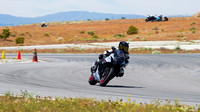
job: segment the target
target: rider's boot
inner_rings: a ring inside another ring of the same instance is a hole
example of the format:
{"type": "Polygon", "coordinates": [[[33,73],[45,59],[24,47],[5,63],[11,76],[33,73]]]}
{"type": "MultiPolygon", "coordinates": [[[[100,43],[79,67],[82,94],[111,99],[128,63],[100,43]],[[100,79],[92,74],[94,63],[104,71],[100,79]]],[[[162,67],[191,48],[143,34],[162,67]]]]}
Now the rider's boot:
{"type": "Polygon", "coordinates": [[[97,61],[94,62],[91,68],[91,71],[94,77],[97,81],[98,82],[100,82],[100,78],[99,69],[98,71],[100,65],[101,67],[103,59],[103,54],[100,54],[97,61]]]}
{"type": "Polygon", "coordinates": [[[115,76],[120,77],[122,77],[124,74],[124,69],[125,68],[121,67],[119,73],[115,76]]]}
{"type": "Polygon", "coordinates": [[[91,68],[91,72],[94,73],[96,72],[98,63],[97,61],[93,63],[91,68]]]}
{"type": "Polygon", "coordinates": [[[101,64],[101,63],[103,59],[103,54],[100,54],[98,58],[93,64],[91,68],[91,72],[94,73],[95,73],[99,64],[101,64]]]}
{"type": "Polygon", "coordinates": [[[97,69],[95,73],[93,73],[93,75],[97,82],[100,82],[100,77],[98,69],[97,69]]]}

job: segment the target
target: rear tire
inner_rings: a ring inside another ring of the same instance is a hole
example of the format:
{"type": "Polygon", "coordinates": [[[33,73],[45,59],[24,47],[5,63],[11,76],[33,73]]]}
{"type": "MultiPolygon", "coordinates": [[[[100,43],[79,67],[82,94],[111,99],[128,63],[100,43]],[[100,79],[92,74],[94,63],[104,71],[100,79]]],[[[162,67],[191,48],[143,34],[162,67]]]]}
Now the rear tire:
{"type": "Polygon", "coordinates": [[[93,76],[93,74],[92,74],[89,79],[88,81],[90,85],[96,85],[97,82],[93,76]]]}
{"type": "Polygon", "coordinates": [[[164,17],[164,21],[168,21],[168,18],[166,17],[164,17]]]}
{"type": "Polygon", "coordinates": [[[106,86],[109,81],[113,78],[115,77],[114,74],[114,70],[115,69],[111,68],[109,73],[107,73],[109,74],[101,78],[100,85],[101,86],[106,86]]]}

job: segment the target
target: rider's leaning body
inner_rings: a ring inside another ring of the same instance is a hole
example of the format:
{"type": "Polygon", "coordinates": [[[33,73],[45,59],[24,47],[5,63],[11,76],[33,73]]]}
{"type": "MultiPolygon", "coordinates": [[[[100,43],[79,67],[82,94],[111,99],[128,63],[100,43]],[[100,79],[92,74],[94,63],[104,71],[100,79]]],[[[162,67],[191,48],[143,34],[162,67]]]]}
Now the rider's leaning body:
{"type": "MultiPolygon", "coordinates": [[[[93,75],[98,82],[100,82],[100,80],[102,73],[103,68],[104,70],[105,64],[105,63],[110,62],[111,62],[112,58],[114,55],[114,50],[116,50],[115,46],[114,48],[113,46],[112,49],[106,51],[105,50],[103,54],[100,54],[98,60],[95,62],[94,63],[92,67],[91,66],[91,70],[93,74],[93,75]]],[[[122,40],[119,44],[118,49],[123,51],[124,52],[125,62],[125,67],[129,62],[129,54],[128,50],[129,48],[129,44],[127,42],[123,41],[122,40]]],[[[122,66],[120,69],[120,74],[119,72],[118,76],[121,77],[124,75],[124,70],[122,66]]]]}

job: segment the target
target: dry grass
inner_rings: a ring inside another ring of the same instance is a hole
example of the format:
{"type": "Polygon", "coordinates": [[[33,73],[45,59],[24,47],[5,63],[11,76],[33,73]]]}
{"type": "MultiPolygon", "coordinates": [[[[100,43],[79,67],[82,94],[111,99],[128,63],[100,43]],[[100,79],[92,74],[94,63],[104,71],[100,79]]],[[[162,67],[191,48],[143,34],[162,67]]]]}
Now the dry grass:
{"type": "Polygon", "coordinates": [[[131,99],[128,94],[127,102],[126,100],[124,103],[123,99],[117,100],[118,101],[113,101],[109,100],[107,101],[101,100],[103,101],[98,101],[94,99],[88,98],[61,98],[57,97],[56,99],[52,99],[52,97],[45,97],[35,96],[26,92],[21,91],[23,92],[19,95],[14,95],[9,92],[0,97],[0,111],[4,112],[33,112],[37,111],[38,112],[43,111],[48,112],[52,111],[61,112],[92,112],[96,111],[101,112],[107,111],[105,112],[159,112],[199,112],[199,105],[197,105],[197,107],[184,104],[180,104],[178,100],[174,102],[176,103],[174,104],[170,104],[171,102],[170,100],[162,101],[157,100],[149,104],[145,103],[137,103],[131,99]]]}
{"type": "Polygon", "coordinates": [[[187,17],[182,18],[169,18],[169,21],[165,22],[147,22],[149,23],[144,22],[144,19],[129,19],[115,20],[103,21],[81,22],[64,22],[55,24],[49,23],[49,27],[41,28],[39,24],[25,25],[20,26],[4,27],[0,27],[0,32],[2,32],[3,28],[10,28],[11,36],[5,41],[0,38],[0,46],[20,46],[14,42],[17,37],[25,37],[25,41],[23,45],[40,45],[53,44],[76,43],[96,42],[115,41],[119,41],[123,40],[128,41],[128,40],[139,41],[145,40],[150,41],[156,41],[160,40],[162,41],[177,40],[181,41],[194,40],[200,39],[200,19],[198,19],[187,17]],[[134,35],[127,35],[127,29],[132,25],[139,29],[139,33],[134,35]],[[88,31],[94,31],[98,38],[94,40],[91,35],[87,34],[88,31]],[[122,34],[126,36],[123,38],[117,38],[113,36],[117,34],[122,34]],[[194,28],[196,29],[195,34],[189,29],[194,28]],[[156,30],[152,29],[157,26],[156,30]],[[139,37],[135,38],[138,35],[139,37]],[[190,24],[193,22],[194,24],[190,24]]]}

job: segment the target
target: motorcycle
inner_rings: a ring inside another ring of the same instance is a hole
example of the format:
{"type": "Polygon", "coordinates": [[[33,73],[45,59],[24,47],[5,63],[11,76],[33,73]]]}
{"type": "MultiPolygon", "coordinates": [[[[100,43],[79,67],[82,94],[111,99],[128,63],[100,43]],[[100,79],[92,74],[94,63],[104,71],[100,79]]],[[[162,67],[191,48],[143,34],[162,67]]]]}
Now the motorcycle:
{"type": "Polygon", "coordinates": [[[154,16],[152,16],[148,15],[145,20],[145,22],[152,21],[150,22],[156,21],[156,17],[154,16]]]}
{"type": "MultiPolygon", "coordinates": [[[[149,14],[145,20],[145,22],[147,22],[152,21],[150,22],[159,21],[163,21],[162,19],[162,15],[158,16],[151,16],[149,14]]],[[[169,21],[168,20],[168,18],[166,17],[164,17],[164,21],[169,21]]]]}
{"type": "MultiPolygon", "coordinates": [[[[105,66],[99,71],[101,75],[100,76],[100,86],[106,86],[110,80],[111,80],[115,77],[121,77],[124,73],[119,70],[124,68],[122,67],[125,67],[126,63],[125,65],[125,59],[124,52],[120,50],[117,50],[117,49],[113,51],[115,52],[108,57],[105,57],[103,63],[104,61],[105,66]]],[[[88,81],[90,85],[96,85],[98,83],[94,76],[93,75],[94,71],[92,69],[91,71],[92,73],[88,81]]]]}

